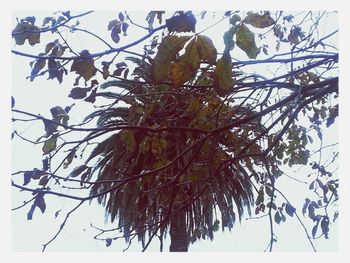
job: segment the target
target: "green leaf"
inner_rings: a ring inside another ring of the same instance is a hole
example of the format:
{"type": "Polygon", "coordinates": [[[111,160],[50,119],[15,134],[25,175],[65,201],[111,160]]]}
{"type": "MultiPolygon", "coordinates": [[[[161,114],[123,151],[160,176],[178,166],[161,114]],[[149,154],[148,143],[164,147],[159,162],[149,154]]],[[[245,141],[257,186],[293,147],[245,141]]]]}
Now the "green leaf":
{"type": "Polygon", "coordinates": [[[94,63],[93,59],[87,57],[91,56],[90,55],[89,51],[85,50],[80,53],[81,58],[82,56],[83,58],[74,59],[70,71],[74,71],[79,75],[81,76],[87,81],[93,77],[96,74],[97,70],[94,65],[94,63]]]}
{"type": "Polygon", "coordinates": [[[170,71],[171,65],[177,54],[181,50],[185,44],[191,37],[185,36],[178,37],[178,36],[171,35],[166,37],[165,36],[158,48],[158,52],[154,59],[152,67],[152,78],[155,83],[159,83],[167,79],[170,71]]]}
{"type": "Polygon", "coordinates": [[[236,36],[236,43],[239,48],[240,48],[246,53],[248,57],[252,59],[256,59],[257,55],[260,53],[260,49],[256,46],[255,40],[255,36],[253,32],[251,32],[247,26],[243,24],[241,24],[237,31],[236,36]]]}
{"type": "Polygon", "coordinates": [[[196,39],[192,39],[185,49],[185,54],[181,56],[178,60],[174,62],[171,68],[171,75],[170,73],[171,82],[176,86],[180,86],[195,76],[198,68],[199,68],[200,64],[200,58],[198,50],[197,51],[196,39]]]}
{"type": "Polygon", "coordinates": [[[223,57],[218,60],[216,66],[214,73],[214,79],[213,86],[215,90],[220,96],[224,96],[228,94],[231,90],[233,87],[235,82],[232,78],[232,67],[231,58],[228,53],[224,53],[223,57]]]}
{"type": "Polygon", "coordinates": [[[216,62],[217,52],[217,51],[212,41],[209,37],[203,35],[199,35],[197,38],[197,49],[200,56],[201,60],[205,61],[211,64],[213,64],[216,62]]]}
{"type": "Polygon", "coordinates": [[[57,141],[57,137],[55,136],[46,141],[45,142],[42,148],[43,154],[47,154],[54,150],[56,147],[57,141]]]}
{"type": "Polygon", "coordinates": [[[257,13],[248,12],[247,15],[243,21],[244,23],[249,24],[255,27],[259,28],[263,28],[268,27],[274,24],[275,24],[275,20],[270,16],[270,12],[268,11],[264,11],[266,12],[262,15],[261,15],[257,13]]]}

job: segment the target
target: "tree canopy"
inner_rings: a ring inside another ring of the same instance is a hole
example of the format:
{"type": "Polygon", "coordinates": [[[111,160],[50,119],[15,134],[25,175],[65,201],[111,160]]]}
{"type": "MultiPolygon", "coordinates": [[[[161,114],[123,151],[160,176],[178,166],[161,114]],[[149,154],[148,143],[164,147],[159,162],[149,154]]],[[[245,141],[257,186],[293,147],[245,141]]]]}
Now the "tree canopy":
{"type": "Polygon", "coordinates": [[[171,239],[170,251],[187,251],[189,246],[201,239],[213,239],[217,230],[231,230],[244,218],[269,218],[269,234],[266,251],[271,251],[278,239],[273,227],[289,220],[297,220],[312,250],[316,251],[313,240],[330,236],[329,226],[338,218],[337,137],[330,143],[324,143],[324,134],[335,128],[338,114],[338,70],[337,25],[330,26],[331,32],[320,28],[338,15],[334,12],[232,11],[221,12],[169,11],[153,11],[142,13],[117,11],[111,21],[103,21],[105,29],[104,33],[85,28],[82,21],[92,15],[93,11],[81,12],[57,12],[38,21],[36,16],[18,17],[11,35],[15,44],[12,54],[29,60],[28,80],[34,83],[46,77],[48,85],[61,90],[71,103],[64,105],[59,101],[49,109],[50,114],[30,112],[17,103],[16,96],[12,97],[13,127],[12,140],[41,148],[42,156],[37,156],[43,163],[18,172],[14,164],[12,187],[32,195],[13,210],[27,209],[27,219],[32,220],[54,203],[47,201],[49,196],[75,201],[77,205],[66,213],[59,228],[43,246],[43,251],[53,242],[82,204],[96,201],[105,208],[107,220],[116,226],[112,229],[91,225],[98,233],[93,237],[109,246],[117,239],[123,238],[128,246],[137,237],[144,252],[155,238],[160,240],[160,250],[163,251],[163,239],[171,239]],[[302,188],[309,188],[304,203],[293,203],[277,183],[289,184],[286,178],[300,182],[302,188]],[[32,139],[22,134],[29,124],[39,122],[41,129],[32,139]],[[82,33],[90,41],[80,50],[73,37],[82,33]],[[293,177],[288,171],[303,169],[305,176],[293,177]],[[73,110],[80,111],[81,120],[77,121],[70,117],[73,110]]]}

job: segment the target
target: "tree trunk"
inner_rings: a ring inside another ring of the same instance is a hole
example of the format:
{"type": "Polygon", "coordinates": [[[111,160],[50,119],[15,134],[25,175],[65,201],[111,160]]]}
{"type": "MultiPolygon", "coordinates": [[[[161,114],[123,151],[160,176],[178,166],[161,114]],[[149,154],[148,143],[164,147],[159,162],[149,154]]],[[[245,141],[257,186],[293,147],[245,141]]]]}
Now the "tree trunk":
{"type": "Polygon", "coordinates": [[[171,219],[170,228],[170,235],[171,239],[170,252],[187,252],[188,250],[188,243],[189,245],[188,238],[186,228],[186,215],[185,211],[180,211],[175,217],[171,219]]]}

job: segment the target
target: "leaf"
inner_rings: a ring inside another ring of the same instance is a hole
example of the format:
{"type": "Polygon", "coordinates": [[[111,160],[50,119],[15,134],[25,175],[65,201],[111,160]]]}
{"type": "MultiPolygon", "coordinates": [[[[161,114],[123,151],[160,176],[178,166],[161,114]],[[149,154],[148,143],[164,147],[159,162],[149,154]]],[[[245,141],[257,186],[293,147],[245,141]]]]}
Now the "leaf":
{"type": "Polygon", "coordinates": [[[86,103],[87,102],[94,103],[96,99],[96,94],[97,90],[95,87],[87,98],[85,98],[86,103]]]}
{"type": "Polygon", "coordinates": [[[122,22],[122,31],[124,34],[122,35],[126,36],[127,34],[127,30],[129,26],[129,24],[124,22],[123,24],[122,22]]]}
{"type": "Polygon", "coordinates": [[[64,109],[64,111],[68,114],[72,108],[74,105],[75,107],[75,103],[71,104],[70,106],[66,106],[64,109]]]}
{"type": "Polygon", "coordinates": [[[329,115],[327,119],[326,124],[327,128],[335,122],[335,118],[339,116],[339,112],[338,105],[335,106],[330,108],[329,109],[329,115]]]}
{"type": "Polygon", "coordinates": [[[180,86],[195,76],[198,68],[199,68],[200,64],[200,58],[199,53],[197,49],[197,46],[196,39],[192,39],[186,48],[185,54],[181,56],[178,60],[174,62],[171,68],[170,78],[172,83],[176,86],[180,86]]]}
{"type": "Polygon", "coordinates": [[[32,179],[37,180],[41,178],[41,177],[47,173],[44,173],[46,172],[36,169],[33,170],[32,179]]]}
{"type": "Polygon", "coordinates": [[[47,154],[54,150],[56,147],[57,141],[57,137],[55,136],[46,141],[45,142],[42,148],[43,154],[47,154]]]}
{"type": "Polygon", "coordinates": [[[76,154],[75,150],[74,150],[70,152],[67,156],[63,165],[64,170],[65,169],[70,165],[72,161],[75,156],[75,152],[76,154]]]}
{"type": "Polygon", "coordinates": [[[111,20],[108,25],[108,31],[112,30],[119,22],[120,24],[120,21],[116,19],[112,20],[111,20]]]}
{"type": "Polygon", "coordinates": [[[26,39],[29,43],[32,47],[33,46],[38,43],[40,43],[40,32],[31,32],[33,31],[37,31],[40,29],[39,28],[28,22],[24,21],[20,23],[17,23],[16,27],[13,29],[12,33],[12,37],[14,38],[17,45],[24,45],[26,39]]]}
{"type": "Polygon", "coordinates": [[[315,238],[317,231],[318,225],[318,221],[312,229],[312,234],[313,238],[315,238]]]}
{"type": "Polygon", "coordinates": [[[275,20],[270,16],[270,12],[268,11],[264,11],[266,12],[262,15],[261,15],[257,13],[248,12],[247,15],[243,21],[243,22],[251,25],[258,28],[263,28],[268,27],[274,24],[275,24],[275,20]]]}
{"type": "Polygon", "coordinates": [[[148,21],[148,27],[150,30],[153,29],[154,18],[155,18],[156,13],[155,11],[151,11],[147,14],[146,19],[147,23],[148,21]]]}
{"type": "Polygon", "coordinates": [[[111,32],[111,36],[112,40],[116,43],[119,43],[120,39],[119,35],[120,31],[120,23],[119,26],[114,26],[111,32]]]}
{"type": "Polygon", "coordinates": [[[43,171],[47,171],[49,168],[49,158],[46,157],[43,161],[42,159],[43,168],[42,169],[43,171]]]}
{"type": "Polygon", "coordinates": [[[77,88],[73,88],[68,96],[69,97],[71,97],[73,99],[81,99],[86,97],[87,96],[87,92],[91,90],[89,88],[85,88],[75,87],[77,88]]]}
{"type": "Polygon", "coordinates": [[[273,193],[271,188],[267,186],[265,186],[265,189],[266,193],[269,197],[273,197],[273,193]]]}
{"type": "Polygon", "coordinates": [[[258,191],[258,196],[256,200],[256,205],[258,205],[264,202],[264,193],[263,188],[260,188],[259,193],[258,191]]]}
{"type": "Polygon", "coordinates": [[[52,17],[45,17],[43,20],[42,25],[43,27],[47,25],[47,24],[53,20],[55,19],[52,17]]]}
{"type": "Polygon", "coordinates": [[[118,16],[120,21],[123,22],[124,20],[124,16],[122,12],[119,12],[118,16]]]}
{"type": "Polygon", "coordinates": [[[71,18],[70,11],[65,11],[61,13],[63,14],[63,15],[67,17],[67,19],[71,18]]]}
{"type": "Polygon", "coordinates": [[[241,17],[237,14],[234,14],[230,19],[230,24],[234,26],[235,26],[237,22],[241,21],[241,17]]]}
{"type": "Polygon", "coordinates": [[[15,100],[13,96],[11,96],[11,108],[14,108],[15,106],[15,100]]]}
{"type": "Polygon", "coordinates": [[[40,195],[39,193],[35,199],[34,204],[39,207],[42,213],[44,213],[46,209],[46,206],[45,201],[43,197],[45,195],[41,194],[40,195]]]}
{"type": "Polygon", "coordinates": [[[241,24],[237,31],[236,36],[236,42],[237,46],[243,50],[247,55],[250,59],[256,59],[257,55],[260,53],[260,49],[256,46],[255,40],[255,36],[253,32],[251,32],[247,26],[243,24],[241,24]]]}
{"type": "Polygon", "coordinates": [[[43,120],[44,125],[45,129],[46,135],[47,138],[51,136],[57,129],[58,125],[48,120],[44,119],[43,120]]]}
{"type": "Polygon", "coordinates": [[[35,62],[31,72],[30,80],[33,81],[34,79],[43,68],[45,67],[46,63],[46,59],[37,59],[37,61],[35,62]]]}
{"type": "Polygon", "coordinates": [[[94,63],[93,59],[87,57],[91,56],[90,55],[89,51],[85,50],[83,50],[80,54],[81,58],[74,59],[70,71],[75,71],[78,75],[82,76],[87,82],[90,79],[96,74],[97,70],[94,65],[94,63]]]}
{"type": "Polygon", "coordinates": [[[68,125],[69,116],[68,116],[66,112],[62,107],[58,106],[57,106],[50,109],[51,115],[52,113],[53,121],[60,123],[64,125],[68,125]]]}
{"type": "Polygon", "coordinates": [[[28,184],[32,178],[32,176],[34,173],[34,171],[25,171],[23,175],[24,180],[23,185],[24,186],[28,184]]]}
{"type": "Polygon", "coordinates": [[[302,32],[300,27],[298,26],[293,26],[290,30],[290,34],[288,36],[288,40],[290,43],[291,44],[296,44],[300,43],[301,39],[305,37],[304,33],[302,32]]]}
{"type": "Polygon", "coordinates": [[[56,211],[54,215],[56,219],[58,217],[60,212],[61,212],[61,210],[57,210],[59,211],[56,211]]]}
{"type": "Polygon", "coordinates": [[[274,219],[277,224],[280,224],[282,218],[281,217],[279,212],[277,210],[274,216],[274,219]]]}
{"type": "Polygon", "coordinates": [[[59,106],[54,106],[56,107],[52,107],[50,110],[50,112],[53,118],[56,119],[58,118],[58,116],[66,114],[66,113],[63,108],[59,106]]]}
{"type": "Polygon", "coordinates": [[[203,35],[199,35],[197,38],[197,49],[201,60],[208,62],[210,64],[215,64],[217,56],[217,51],[212,41],[209,37],[203,35]]]}
{"type": "Polygon", "coordinates": [[[109,247],[112,243],[112,239],[111,238],[107,238],[106,241],[106,247],[109,247]]]}
{"type": "Polygon", "coordinates": [[[73,178],[78,176],[89,167],[85,165],[81,165],[77,167],[70,173],[71,174],[67,177],[73,177],[73,178]]]}
{"type": "Polygon", "coordinates": [[[328,216],[327,216],[323,217],[323,218],[321,222],[321,226],[322,232],[325,236],[326,239],[328,239],[329,227],[329,221],[328,216]]]}
{"type": "Polygon", "coordinates": [[[175,58],[178,52],[182,49],[185,44],[191,37],[185,36],[178,37],[178,36],[171,35],[165,37],[161,43],[158,48],[158,52],[155,57],[153,62],[152,69],[152,78],[155,83],[159,83],[167,79],[169,74],[172,62],[175,58]]]}
{"type": "Polygon", "coordinates": [[[277,210],[277,208],[276,204],[271,201],[267,204],[267,207],[270,208],[270,207],[275,210],[277,210]]]}
{"type": "Polygon", "coordinates": [[[53,79],[57,78],[60,84],[61,83],[63,79],[64,67],[63,69],[60,63],[61,62],[56,61],[53,59],[49,59],[48,62],[48,67],[49,75],[48,79],[53,79]]]}
{"type": "Polygon", "coordinates": [[[286,203],[285,209],[287,214],[292,217],[293,217],[293,216],[296,211],[296,210],[290,203],[286,203]]]}
{"type": "Polygon", "coordinates": [[[37,208],[38,206],[42,213],[44,213],[46,209],[46,205],[43,197],[44,195],[40,193],[35,197],[35,199],[28,213],[27,214],[27,220],[32,220],[34,211],[35,211],[36,206],[37,208]]]}
{"type": "Polygon", "coordinates": [[[237,26],[233,26],[235,27],[230,27],[230,29],[224,33],[223,40],[224,40],[225,48],[224,53],[226,53],[230,51],[234,48],[235,44],[234,40],[233,39],[234,34],[237,32],[237,26]]]}
{"type": "Polygon", "coordinates": [[[166,25],[168,29],[169,32],[195,32],[196,19],[192,13],[193,12],[185,12],[187,13],[182,13],[178,15],[172,17],[166,20],[166,25]]]}
{"type": "Polygon", "coordinates": [[[34,202],[31,207],[27,214],[27,220],[32,220],[33,214],[36,207],[36,206],[35,202],[34,202]]]}
{"type": "Polygon", "coordinates": [[[228,94],[231,90],[233,87],[235,82],[232,78],[232,67],[231,58],[228,54],[224,53],[223,57],[218,60],[216,64],[216,67],[214,73],[214,77],[213,86],[215,90],[220,96],[224,96],[228,94]]]}
{"type": "Polygon", "coordinates": [[[49,180],[48,176],[45,176],[41,178],[38,184],[42,186],[46,186],[46,184],[47,184],[49,180]]]}

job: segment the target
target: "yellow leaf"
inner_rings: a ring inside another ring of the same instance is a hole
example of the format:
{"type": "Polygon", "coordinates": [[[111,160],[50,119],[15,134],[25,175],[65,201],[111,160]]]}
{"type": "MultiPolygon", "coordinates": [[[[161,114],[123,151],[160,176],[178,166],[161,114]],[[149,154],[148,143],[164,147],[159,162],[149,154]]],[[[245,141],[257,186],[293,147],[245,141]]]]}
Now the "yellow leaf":
{"type": "Polygon", "coordinates": [[[171,82],[176,86],[180,86],[189,80],[193,78],[196,74],[196,72],[200,65],[200,56],[197,47],[197,43],[195,39],[192,39],[188,45],[186,46],[186,50],[184,55],[183,55],[175,62],[173,64],[171,68],[171,82]]]}
{"type": "Polygon", "coordinates": [[[43,153],[43,154],[47,154],[54,150],[56,147],[57,141],[57,137],[53,137],[48,140],[46,141],[45,142],[42,149],[43,153]]]}
{"type": "Polygon", "coordinates": [[[206,61],[211,64],[213,64],[216,62],[217,52],[217,51],[212,41],[209,37],[202,35],[201,35],[197,37],[197,46],[198,52],[201,58],[201,60],[206,61]]]}
{"type": "Polygon", "coordinates": [[[236,36],[236,42],[237,46],[243,50],[247,55],[250,59],[255,59],[260,52],[260,50],[256,45],[255,40],[255,36],[253,32],[251,32],[247,26],[243,24],[241,24],[241,25],[238,29],[236,36]]]}
{"type": "MultiPolygon", "coordinates": [[[[75,59],[72,64],[71,69],[70,71],[74,71],[85,79],[86,82],[96,74],[97,70],[94,65],[94,60],[90,58],[83,58],[81,59],[75,59]]],[[[87,50],[83,50],[80,54],[81,57],[86,57],[90,56],[90,54],[87,50]]]]}
{"type": "Polygon", "coordinates": [[[229,93],[230,90],[232,89],[235,82],[232,78],[232,67],[231,58],[227,52],[227,54],[225,53],[222,58],[220,58],[217,62],[216,67],[214,73],[214,79],[213,86],[215,90],[220,96],[224,96],[229,93]]]}
{"type": "Polygon", "coordinates": [[[152,66],[152,75],[154,83],[159,83],[167,79],[169,74],[171,65],[177,54],[181,50],[185,44],[190,38],[189,36],[182,36],[180,37],[172,35],[164,38],[158,48],[158,52],[154,59],[154,62],[152,66]]]}

